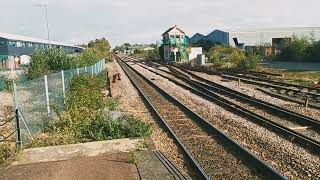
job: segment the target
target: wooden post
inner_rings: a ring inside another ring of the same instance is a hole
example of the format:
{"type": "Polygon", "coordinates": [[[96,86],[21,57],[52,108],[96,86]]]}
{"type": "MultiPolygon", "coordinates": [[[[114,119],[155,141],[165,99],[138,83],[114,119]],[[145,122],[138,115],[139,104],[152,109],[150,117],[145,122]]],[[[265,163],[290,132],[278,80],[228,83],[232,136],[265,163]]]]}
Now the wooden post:
{"type": "Polygon", "coordinates": [[[307,95],[305,98],[305,108],[308,108],[309,101],[309,97],[307,95]]]}
{"type": "Polygon", "coordinates": [[[109,81],[109,91],[110,97],[113,97],[112,92],[112,78],[110,77],[108,77],[109,81]]]}
{"type": "Polygon", "coordinates": [[[239,77],[238,82],[239,87],[241,83],[241,79],[239,77]]]}

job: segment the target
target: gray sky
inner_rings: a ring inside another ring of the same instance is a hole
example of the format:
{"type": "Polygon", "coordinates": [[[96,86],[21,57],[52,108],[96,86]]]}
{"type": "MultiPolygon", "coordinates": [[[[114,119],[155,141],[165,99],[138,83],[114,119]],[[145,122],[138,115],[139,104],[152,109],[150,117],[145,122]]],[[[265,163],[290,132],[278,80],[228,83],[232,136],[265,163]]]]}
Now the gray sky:
{"type": "MultiPolygon", "coordinates": [[[[230,28],[252,28],[306,26],[320,26],[320,13],[319,9],[320,5],[320,0],[218,0],[159,0],[155,1],[151,0],[47,0],[49,5],[49,20],[52,40],[60,41],[70,43],[85,43],[90,40],[96,38],[105,37],[110,40],[113,46],[121,44],[125,42],[136,43],[143,43],[154,42],[161,39],[161,34],[168,28],[176,24],[191,34],[198,32],[206,34],[217,28],[223,29],[230,28]]],[[[45,13],[44,9],[33,5],[41,4],[44,0],[0,0],[0,32],[4,32],[37,37],[42,38],[46,38],[45,13]]]]}

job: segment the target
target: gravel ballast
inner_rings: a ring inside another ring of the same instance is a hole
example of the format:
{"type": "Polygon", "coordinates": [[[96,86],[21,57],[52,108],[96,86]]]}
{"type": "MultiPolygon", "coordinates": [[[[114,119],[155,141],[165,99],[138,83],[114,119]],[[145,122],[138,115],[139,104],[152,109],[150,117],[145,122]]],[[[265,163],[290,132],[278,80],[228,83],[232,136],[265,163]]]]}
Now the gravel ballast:
{"type": "Polygon", "coordinates": [[[154,119],[151,114],[149,110],[145,105],[137,90],[135,88],[129,79],[121,68],[118,63],[112,62],[107,64],[108,70],[112,68],[111,72],[119,72],[121,76],[121,81],[116,81],[118,82],[112,84],[113,95],[119,100],[120,104],[120,111],[133,116],[137,118],[141,119],[145,122],[150,124],[152,128],[152,132],[151,139],[156,149],[164,153],[172,162],[176,164],[181,171],[188,173],[188,169],[184,160],[182,154],[179,149],[174,143],[173,141],[154,119]]]}
{"type": "Polygon", "coordinates": [[[320,161],[319,157],[312,154],[297,145],[292,143],[272,132],[249,121],[239,116],[229,112],[217,105],[208,101],[181,88],[166,79],[156,75],[145,69],[136,65],[132,66],[149,79],[155,79],[153,82],[170,94],[180,100],[186,105],[191,108],[200,115],[210,121],[213,125],[227,133],[232,138],[245,147],[260,158],[265,161],[279,172],[287,177],[295,179],[314,179],[320,177],[320,173],[318,169],[320,166],[320,161]]]}
{"type": "Polygon", "coordinates": [[[215,75],[211,75],[204,73],[192,71],[191,72],[213,82],[218,83],[224,86],[237,91],[256,98],[287,109],[296,112],[316,119],[320,121],[320,110],[312,108],[306,108],[299,104],[292,102],[287,101],[273,97],[262,92],[258,90],[256,90],[257,85],[248,84],[241,82],[239,87],[238,83],[239,82],[222,79],[221,77],[215,75]]]}

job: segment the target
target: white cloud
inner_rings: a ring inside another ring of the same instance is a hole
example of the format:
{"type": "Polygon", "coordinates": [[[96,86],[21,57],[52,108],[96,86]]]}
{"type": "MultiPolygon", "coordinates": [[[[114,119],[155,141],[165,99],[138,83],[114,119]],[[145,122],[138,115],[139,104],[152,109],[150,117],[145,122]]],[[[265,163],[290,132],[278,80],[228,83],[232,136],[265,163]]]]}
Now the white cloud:
{"type": "MultiPolygon", "coordinates": [[[[309,0],[305,1],[295,0],[271,0],[267,1],[257,0],[226,0],[222,1],[214,0],[164,0],[160,1],[148,0],[47,0],[49,5],[49,15],[51,34],[52,38],[55,40],[73,43],[84,43],[91,39],[106,36],[114,44],[120,44],[126,42],[134,43],[153,42],[160,39],[162,33],[167,28],[175,24],[179,25],[192,34],[198,32],[206,34],[217,28],[246,28],[269,27],[306,26],[320,26],[320,21],[316,20],[320,15],[318,8],[320,5],[320,1],[316,0],[309,0]]],[[[0,31],[12,33],[21,34],[45,38],[46,34],[44,14],[44,10],[33,5],[38,4],[42,0],[0,0],[0,8],[1,16],[0,31]]]]}

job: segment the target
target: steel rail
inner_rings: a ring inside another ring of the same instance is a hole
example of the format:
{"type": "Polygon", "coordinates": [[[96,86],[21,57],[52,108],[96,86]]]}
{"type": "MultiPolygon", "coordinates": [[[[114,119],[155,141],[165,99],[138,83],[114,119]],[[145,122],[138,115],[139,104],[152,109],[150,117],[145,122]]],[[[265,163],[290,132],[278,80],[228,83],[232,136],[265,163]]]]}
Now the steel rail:
{"type": "MultiPolygon", "coordinates": [[[[247,80],[250,81],[250,79],[254,79],[258,81],[263,81],[261,82],[256,82],[256,84],[260,84],[258,83],[265,84],[262,82],[268,83],[270,83],[265,85],[269,85],[271,87],[282,87],[285,89],[289,88],[287,87],[294,87],[299,89],[303,89],[306,88],[315,91],[317,91],[317,93],[306,93],[312,95],[316,95],[320,96],[320,89],[312,87],[302,86],[300,85],[283,82],[281,82],[269,79],[256,77],[251,77],[253,76],[247,77],[249,76],[238,74],[240,73],[235,73],[224,71],[210,70],[200,67],[188,67],[184,65],[175,65],[175,67],[181,68],[181,67],[194,71],[203,72],[209,74],[213,74],[217,75],[222,76],[225,74],[227,75],[239,77],[237,79],[241,78],[242,76],[243,80],[247,80]]],[[[295,91],[291,88],[289,89],[295,91]]]]}
{"type": "MultiPolygon", "coordinates": [[[[203,87],[198,84],[198,82],[194,82],[188,79],[182,80],[194,87],[195,86],[201,90],[199,90],[191,87],[181,83],[168,77],[161,74],[155,71],[148,69],[150,71],[162,77],[167,79],[184,88],[210,101],[218,104],[230,110],[239,114],[239,115],[247,117],[255,121],[256,123],[268,128],[274,132],[279,133],[283,135],[290,140],[297,143],[302,146],[319,155],[320,153],[320,142],[313,139],[302,134],[292,130],[284,126],[266,118],[236,104],[222,97],[208,89],[203,87]]],[[[174,73],[171,73],[164,71],[165,72],[174,76],[174,73]]]]}
{"type": "MultiPolygon", "coordinates": [[[[134,69],[128,65],[126,65],[130,68],[152,86],[159,91],[163,95],[167,98],[174,102],[187,112],[194,118],[198,120],[194,122],[200,123],[198,124],[205,129],[208,133],[213,134],[217,137],[217,135],[224,140],[224,142],[231,146],[235,149],[237,154],[241,154],[241,159],[245,162],[250,162],[251,166],[250,167],[254,166],[254,167],[259,170],[257,171],[263,174],[263,176],[268,178],[275,179],[286,179],[283,176],[273,169],[263,161],[258,158],[239,144],[232,139],[228,137],[225,133],[216,128],[211,124],[195,113],[184,105],[179,101],[168,94],[145,77],[134,69]]],[[[165,125],[165,122],[161,117],[159,113],[156,113],[158,116],[163,122],[165,125]]],[[[175,135],[173,131],[170,132],[178,139],[175,135]]],[[[184,147],[183,143],[179,146],[184,147]]],[[[190,157],[188,158],[193,159],[191,155],[190,157]]],[[[154,109],[152,109],[156,112],[158,111],[154,109]]],[[[145,96],[144,98],[147,100],[145,96]]],[[[152,108],[152,104],[150,104],[151,106],[152,108]]],[[[166,127],[170,129],[168,126],[166,127]]],[[[187,149],[186,152],[188,152],[187,149]]]]}
{"type": "MultiPolygon", "coordinates": [[[[267,102],[254,98],[245,94],[229,88],[201,77],[189,71],[184,70],[186,69],[178,68],[181,70],[199,81],[202,82],[203,87],[214,90],[218,92],[226,94],[243,100],[263,107],[275,112],[276,113],[280,113],[286,116],[287,117],[291,117],[293,120],[302,124],[309,125],[319,130],[320,128],[320,120],[315,119],[295,112],[267,102]]],[[[196,81],[192,80],[190,80],[194,82],[196,81]]],[[[180,74],[182,73],[177,72],[180,74]]]]}

